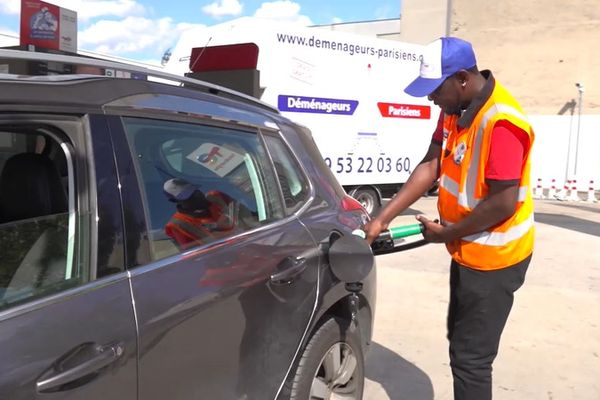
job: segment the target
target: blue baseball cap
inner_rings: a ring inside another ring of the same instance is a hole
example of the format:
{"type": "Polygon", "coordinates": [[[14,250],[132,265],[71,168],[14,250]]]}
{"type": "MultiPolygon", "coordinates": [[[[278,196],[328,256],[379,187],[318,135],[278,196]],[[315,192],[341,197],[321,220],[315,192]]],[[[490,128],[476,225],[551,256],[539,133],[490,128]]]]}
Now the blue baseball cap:
{"type": "Polygon", "coordinates": [[[422,97],[427,96],[437,89],[448,77],[461,70],[470,68],[476,66],[476,58],[471,44],[464,40],[453,37],[443,37],[430,43],[425,47],[421,61],[420,72],[418,77],[403,90],[408,94],[415,97],[422,97]]]}
{"type": "Polygon", "coordinates": [[[177,178],[167,180],[164,184],[163,189],[165,194],[170,201],[175,202],[183,201],[189,199],[192,195],[197,189],[197,187],[183,179],[177,178]]]}

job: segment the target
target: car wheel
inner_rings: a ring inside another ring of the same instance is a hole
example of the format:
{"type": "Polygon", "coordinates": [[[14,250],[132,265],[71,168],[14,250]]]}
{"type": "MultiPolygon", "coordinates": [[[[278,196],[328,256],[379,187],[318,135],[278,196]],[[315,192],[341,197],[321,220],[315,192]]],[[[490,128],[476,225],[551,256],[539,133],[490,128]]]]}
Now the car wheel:
{"type": "Polygon", "coordinates": [[[352,195],[355,199],[359,201],[365,209],[370,215],[374,215],[378,211],[380,207],[380,203],[378,197],[376,193],[373,189],[357,189],[352,195]]]}
{"type": "Polygon", "coordinates": [[[364,361],[359,333],[355,324],[338,318],[331,318],[324,322],[312,337],[305,349],[299,362],[292,382],[290,399],[296,400],[337,399],[362,399],[364,384],[364,361]]]}

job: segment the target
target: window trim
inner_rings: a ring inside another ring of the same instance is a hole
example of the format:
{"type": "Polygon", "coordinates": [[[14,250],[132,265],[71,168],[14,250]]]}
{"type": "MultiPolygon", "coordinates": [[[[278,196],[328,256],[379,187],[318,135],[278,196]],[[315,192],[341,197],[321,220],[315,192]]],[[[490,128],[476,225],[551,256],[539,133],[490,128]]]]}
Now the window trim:
{"type": "Polygon", "coordinates": [[[64,142],[59,142],[65,154],[67,166],[68,182],[68,207],[69,213],[67,247],[67,258],[68,264],[65,273],[65,279],[70,279],[72,274],[73,265],[75,260],[75,242],[77,235],[77,214],[75,192],[75,171],[73,163],[73,158],[74,150],[71,144],[64,142]]]}
{"type": "Polygon", "coordinates": [[[255,200],[257,205],[258,219],[260,221],[266,220],[266,213],[265,199],[260,180],[258,172],[251,157],[247,153],[244,157],[244,162],[248,171],[249,171],[249,175],[253,188],[255,200]]]}
{"type": "Polygon", "coordinates": [[[52,139],[61,151],[63,151],[66,163],[68,178],[67,183],[68,187],[67,206],[68,217],[67,246],[64,281],[71,279],[76,261],[79,261],[81,284],[56,291],[40,296],[28,296],[22,299],[25,301],[9,305],[0,311],[0,320],[20,314],[20,310],[24,312],[43,307],[48,302],[54,303],[53,299],[61,299],[65,293],[70,293],[88,285],[93,282],[90,271],[94,269],[89,262],[89,249],[87,254],[82,254],[76,246],[80,231],[78,224],[78,197],[75,162],[76,164],[75,149],[72,144],[74,137],[68,133],[64,126],[59,126],[59,122],[82,122],[82,117],[69,114],[49,116],[45,114],[26,115],[18,113],[4,116],[0,119],[0,124],[11,125],[15,134],[32,135],[44,135],[52,139]]]}
{"type": "MultiPolygon", "coordinates": [[[[67,134],[66,138],[61,135],[54,132],[47,125],[47,121],[40,120],[38,121],[23,121],[15,126],[22,128],[30,128],[33,132],[23,133],[19,133],[26,135],[37,133],[49,136],[61,148],[64,153],[67,165],[68,181],[68,198],[67,200],[69,217],[68,218],[67,267],[65,273],[65,279],[70,279],[75,259],[75,242],[77,235],[77,207],[75,174],[74,161],[74,149],[67,134]]],[[[56,126],[51,128],[58,129],[56,126]]]]}
{"type": "Polygon", "coordinates": [[[288,216],[298,216],[304,213],[308,209],[315,199],[315,191],[313,183],[308,174],[305,167],[290,144],[282,133],[280,129],[275,129],[261,128],[260,133],[270,160],[270,163],[274,171],[276,172],[276,168],[274,164],[273,156],[270,151],[264,138],[268,136],[274,136],[280,139],[297,165],[306,182],[308,182],[308,194],[303,205],[292,213],[288,212],[293,209],[286,206],[284,201],[278,174],[276,173],[275,174],[279,184],[279,190],[282,204],[288,216]]]}

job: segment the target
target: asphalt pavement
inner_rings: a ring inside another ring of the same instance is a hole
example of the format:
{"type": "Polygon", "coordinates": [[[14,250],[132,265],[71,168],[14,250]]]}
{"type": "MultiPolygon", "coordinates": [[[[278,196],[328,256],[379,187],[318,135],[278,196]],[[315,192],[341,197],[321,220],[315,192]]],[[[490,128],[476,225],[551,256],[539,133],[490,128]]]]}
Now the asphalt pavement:
{"type": "MultiPolygon", "coordinates": [[[[502,338],[499,353],[494,364],[493,387],[494,400],[600,400],[600,204],[595,203],[536,200],[536,245],[525,283],[516,293],[514,305],[502,338]]],[[[377,257],[378,281],[377,306],[375,320],[374,341],[367,356],[365,400],[452,400],[452,380],[448,360],[445,320],[447,310],[449,257],[443,245],[429,244],[412,250],[377,257]]],[[[402,225],[416,222],[413,215],[437,216],[435,197],[424,197],[391,224],[402,225]]]]}

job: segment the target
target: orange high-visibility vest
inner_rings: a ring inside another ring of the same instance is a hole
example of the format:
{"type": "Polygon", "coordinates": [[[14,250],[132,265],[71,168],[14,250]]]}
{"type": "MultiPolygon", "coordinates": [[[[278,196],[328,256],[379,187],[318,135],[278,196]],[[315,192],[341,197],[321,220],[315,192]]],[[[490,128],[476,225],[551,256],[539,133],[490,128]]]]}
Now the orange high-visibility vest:
{"type": "Polygon", "coordinates": [[[438,208],[442,222],[447,225],[455,223],[463,219],[487,196],[489,188],[485,181],[485,171],[489,154],[492,133],[495,123],[500,120],[507,120],[527,133],[529,137],[529,146],[525,154],[520,182],[518,201],[514,214],[506,220],[482,232],[470,235],[446,244],[448,250],[454,260],[460,264],[479,270],[494,270],[511,266],[527,258],[533,252],[534,227],[533,204],[530,187],[530,152],[534,139],[534,133],[519,104],[505,88],[496,82],[494,88],[490,96],[478,112],[470,126],[460,130],[457,126],[458,116],[444,115],[444,129],[448,135],[441,156],[441,169],[438,208]]]}
{"type": "Polygon", "coordinates": [[[197,217],[180,212],[175,213],[165,227],[165,233],[174,240],[181,246],[197,245],[211,241],[224,235],[222,232],[229,232],[233,230],[236,224],[237,205],[227,194],[214,190],[207,192],[205,196],[209,203],[207,216],[197,217]]]}
{"type": "Polygon", "coordinates": [[[183,247],[190,245],[197,245],[214,240],[213,232],[215,231],[216,225],[215,221],[210,217],[194,217],[180,212],[176,212],[165,226],[165,233],[183,247]]]}

